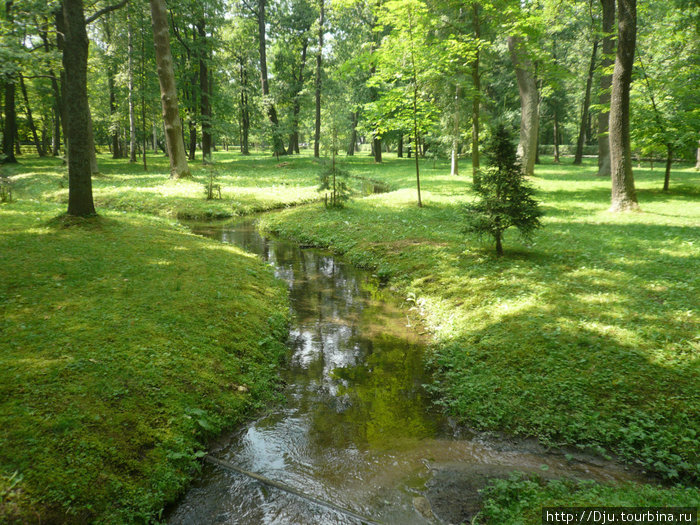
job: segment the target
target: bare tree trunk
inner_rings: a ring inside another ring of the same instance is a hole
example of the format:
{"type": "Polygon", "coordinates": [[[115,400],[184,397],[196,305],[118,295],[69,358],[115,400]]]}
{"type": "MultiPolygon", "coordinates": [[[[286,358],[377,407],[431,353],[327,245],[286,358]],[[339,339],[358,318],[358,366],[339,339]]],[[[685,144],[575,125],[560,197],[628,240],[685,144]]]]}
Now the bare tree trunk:
{"type": "Polygon", "coordinates": [[[90,109],[88,103],[88,136],[89,144],[90,162],[91,174],[98,174],[99,170],[97,162],[96,151],[96,147],[94,138],[93,123],[90,109]]]}
{"type": "Polygon", "coordinates": [[[285,150],[279,132],[279,123],[276,110],[274,104],[270,99],[270,95],[266,55],[266,18],[265,14],[266,0],[258,0],[258,10],[257,14],[258,28],[260,63],[261,84],[264,102],[271,125],[273,129],[273,153],[276,155],[285,154],[285,150]]]}
{"type": "Polygon", "coordinates": [[[182,127],[179,115],[177,96],[170,46],[168,23],[165,4],[165,0],[148,0],[150,1],[157,67],[161,91],[161,99],[163,111],[163,119],[166,132],[168,153],[172,178],[182,178],[191,176],[185,153],[184,142],[182,138],[182,127]]]}
{"type": "Polygon", "coordinates": [[[373,140],[372,144],[373,148],[373,155],[376,163],[382,163],[382,142],[380,137],[373,136],[373,140]]]}
{"type": "Polygon", "coordinates": [[[554,109],[553,114],[553,132],[554,138],[554,163],[560,163],[559,140],[559,136],[558,115],[556,109],[554,109]]]}
{"type": "MultiPolygon", "coordinates": [[[[474,60],[471,65],[472,73],[472,80],[474,91],[474,95],[472,101],[472,145],[471,149],[473,182],[476,184],[479,178],[478,173],[480,166],[479,143],[479,127],[480,105],[481,87],[479,65],[480,54],[479,47],[477,47],[474,60]]],[[[474,3],[472,7],[473,11],[473,20],[474,34],[478,46],[480,38],[480,28],[479,7],[478,3],[474,3]]]]}
{"type": "Polygon", "coordinates": [[[612,187],[610,212],[626,211],[639,209],[636,194],[632,169],[629,117],[630,87],[636,42],[636,0],[618,0],[618,27],[617,50],[613,76],[609,127],[610,133],[610,147],[612,187]]]}
{"type": "Polygon", "coordinates": [[[199,73],[200,89],[201,94],[200,103],[200,108],[202,135],[202,150],[203,162],[208,162],[211,158],[212,141],[211,132],[211,112],[209,76],[207,59],[208,59],[207,43],[205,23],[203,18],[197,25],[198,32],[200,39],[199,73]]]}
{"type": "Polygon", "coordinates": [[[243,56],[240,60],[241,99],[241,131],[240,150],[243,155],[249,155],[249,130],[250,124],[248,102],[248,75],[243,56]]]}
{"type": "Polygon", "coordinates": [[[4,163],[17,163],[15,155],[16,119],[15,94],[15,83],[10,81],[5,81],[4,86],[4,118],[3,147],[4,163]]]}
{"type": "Polygon", "coordinates": [[[695,168],[696,170],[700,170],[700,139],[698,142],[698,147],[696,151],[696,164],[695,168]]]}
{"type": "Polygon", "coordinates": [[[321,91],[322,81],[321,77],[322,71],[323,32],[324,16],[324,0],[319,0],[319,6],[320,10],[319,15],[319,24],[318,41],[319,47],[316,58],[315,98],[316,108],[314,148],[314,157],[318,158],[320,155],[320,142],[321,120],[321,91]]]}
{"type": "Polygon", "coordinates": [[[39,139],[34,120],[32,114],[27,91],[23,76],[20,71],[19,76],[20,86],[24,101],[27,112],[27,118],[28,124],[32,133],[33,138],[38,155],[41,157],[45,156],[45,152],[43,148],[42,144],[39,139]]]}
{"type": "Polygon", "coordinates": [[[63,38],[63,68],[65,72],[65,92],[71,95],[65,97],[67,122],[68,164],[69,185],[68,214],[83,217],[95,215],[91,179],[91,158],[94,153],[94,142],[90,139],[91,131],[87,89],[87,63],[89,42],[87,37],[82,0],[63,0],[62,4],[64,33],[63,38]]]}
{"type": "Polygon", "coordinates": [[[602,21],[603,36],[602,41],[602,63],[603,73],[600,78],[600,86],[599,104],[602,108],[598,117],[598,176],[610,177],[610,144],[608,131],[609,119],[610,90],[612,83],[612,75],[605,72],[613,63],[612,55],[615,49],[614,31],[615,15],[615,0],[600,0],[603,12],[602,21]]]}
{"type": "Polygon", "coordinates": [[[671,145],[667,143],[667,156],[666,161],[664,182],[663,191],[668,191],[670,187],[670,174],[673,158],[673,151],[671,145]]]}
{"type": "Polygon", "coordinates": [[[457,86],[455,90],[454,104],[453,129],[451,159],[451,175],[459,175],[459,158],[458,160],[460,141],[460,114],[461,92],[461,87],[457,86]]]}
{"type": "Polygon", "coordinates": [[[350,139],[346,153],[349,156],[354,156],[355,151],[357,142],[357,131],[356,129],[358,121],[358,112],[354,111],[351,116],[351,128],[350,139]]]}
{"type": "Polygon", "coordinates": [[[292,131],[290,134],[290,141],[288,154],[300,153],[299,144],[299,116],[301,107],[300,106],[300,94],[303,88],[305,63],[306,59],[308,44],[308,40],[304,38],[304,40],[298,78],[295,78],[296,83],[294,96],[292,122],[292,131]]]}
{"type": "Polygon", "coordinates": [[[589,111],[591,91],[595,67],[596,58],[599,42],[597,36],[594,41],[592,51],[582,106],[581,113],[581,119],[574,160],[573,164],[578,165],[582,164],[584,142],[586,133],[585,134],[586,127],[589,123],[589,111]]]}
{"type": "Polygon", "coordinates": [[[403,134],[400,134],[399,136],[397,148],[397,158],[403,158],[403,134]]]}
{"type": "Polygon", "coordinates": [[[135,125],[134,106],[133,93],[134,89],[133,76],[133,33],[130,14],[127,8],[127,26],[128,58],[127,62],[128,74],[128,100],[129,122],[129,131],[130,135],[129,148],[129,163],[136,163],[136,136],[135,125]]]}
{"type": "Polygon", "coordinates": [[[539,117],[538,112],[539,100],[532,61],[528,57],[521,38],[516,36],[508,36],[508,45],[516,73],[521,103],[521,115],[520,138],[518,146],[518,155],[522,162],[523,173],[527,176],[533,176],[537,150],[539,117]]]}

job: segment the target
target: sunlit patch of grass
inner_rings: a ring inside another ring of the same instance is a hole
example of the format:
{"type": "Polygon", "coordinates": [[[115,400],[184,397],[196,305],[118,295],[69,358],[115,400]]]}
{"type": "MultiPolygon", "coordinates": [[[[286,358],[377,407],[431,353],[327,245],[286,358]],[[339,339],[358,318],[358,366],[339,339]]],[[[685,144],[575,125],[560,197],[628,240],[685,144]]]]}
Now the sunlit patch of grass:
{"type": "Polygon", "coordinates": [[[102,210],[99,218],[76,221],[54,218],[64,210],[61,204],[41,202],[41,179],[31,178],[15,203],[0,204],[0,502],[0,522],[120,523],[147,522],[181,491],[197,467],[206,439],[237,423],[276,395],[276,368],[286,348],[279,341],[286,336],[286,293],[263,262],[237,249],[193,236],[165,219],[102,210]]]}

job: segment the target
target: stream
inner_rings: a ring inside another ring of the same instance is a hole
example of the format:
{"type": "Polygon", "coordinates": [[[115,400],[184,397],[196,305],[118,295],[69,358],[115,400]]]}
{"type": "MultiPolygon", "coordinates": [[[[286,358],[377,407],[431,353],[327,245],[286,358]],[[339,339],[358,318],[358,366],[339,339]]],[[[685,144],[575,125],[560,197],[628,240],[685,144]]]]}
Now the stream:
{"type": "MultiPolygon", "coordinates": [[[[290,356],[282,375],[286,402],[220,440],[211,455],[382,523],[393,524],[457,523],[468,520],[479,508],[478,490],[494,477],[507,477],[513,470],[558,478],[582,478],[608,482],[635,479],[634,475],[614,463],[587,456],[548,452],[534,442],[490,439],[461,431],[434,408],[422,385],[429,381],[422,364],[427,340],[421,329],[394,297],[385,292],[369,272],[360,270],[321,250],[303,248],[294,243],[260,236],[251,220],[236,223],[193,228],[195,233],[238,246],[261,257],[288,284],[292,314],[289,340],[290,356]]],[[[300,524],[359,523],[358,520],[213,465],[205,464],[200,475],[168,516],[169,524],[300,524]]]]}

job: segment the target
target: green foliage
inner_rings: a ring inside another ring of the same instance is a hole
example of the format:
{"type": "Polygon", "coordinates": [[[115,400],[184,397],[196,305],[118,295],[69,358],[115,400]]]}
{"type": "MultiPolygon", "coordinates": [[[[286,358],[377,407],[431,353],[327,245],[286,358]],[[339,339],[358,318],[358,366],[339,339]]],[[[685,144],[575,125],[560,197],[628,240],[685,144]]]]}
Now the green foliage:
{"type": "Polygon", "coordinates": [[[465,205],[464,209],[466,223],[465,232],[479,236],[489,235],[495,239],[497,254],[502,255],[501,240],[504,232],[511,227],[516,227],[525,239],[529,239],[534,231],[542,225],[539,218],[543,215],[534,196],[534,189],[525,182],[520,165],[516,157],[516,150],[510,134],[504,126],[499,126],[494,132],[486,149],[490,163],[489,167],[481,171],[474,189],[477,194],[477,202],[465,205]]]}
{"type": "Polygon", "coordinates": [[[324,192],[324,203],[326,207],[333,208],[342,208],[350,198],[351,190],[348,184],[348,172],[339,168],[334,162],[330,164],[325,163],[319,174],[319,179],[320,183],[318,189],[319,192],[324,192]]]}

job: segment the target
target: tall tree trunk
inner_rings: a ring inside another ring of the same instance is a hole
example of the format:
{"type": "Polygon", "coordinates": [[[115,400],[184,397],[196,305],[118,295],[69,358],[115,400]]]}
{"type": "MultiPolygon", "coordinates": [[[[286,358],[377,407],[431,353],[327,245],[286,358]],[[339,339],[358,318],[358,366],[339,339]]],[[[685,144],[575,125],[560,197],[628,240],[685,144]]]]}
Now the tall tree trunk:
{"type": "Polygon", "coordinates": [[[285,150],[279,132],[279,123],[276,110],[274,104],[270,99],[270,93],[267,66],[266,53],[266,20],[265,9],[267,0],[258,0],[258,10],[257,14],[259,46],[261,85],[264,102],[269,120],[272,126],[273,138],[273,153],[276,155],[285,154],[285,150]]]}
{"type": "Polygon", "coordinates": [[[127,9],[127,27],[128,57],[127,63],[128,71],[128,100],[129,122],[129,163],[136,163],[136,133],[134,109],[134,103],[133,60],[133,33],[129,9],[127,9]]]}
{"type": "Polygon", "coordinates": [[[112,66],[108,64],[107,69],[107,75],[109,96],[110,116],[110,128],[112,128],[111,140],[112,146],[112,158],[117,160],[121,156],[119,140],[119,132],[116,120],[117,120],[116,95],[115,91],[114,70],[112,66]]]}
{"type": "Polygon", "coordinates": [[[354,156],[355,151],[357,143],[357,134],[358,112],[354,110],[351,115],[351,122],[350,139],[346,153],[349,156],[354,156]]]}
{"type": "Polygon", "coordinates": [[[208,64],[208,53],[205,20],[201,19],[197,25],[200,42],[199,67],[200,103],[200,108],[202,135],[202,151],[203,161],[206,162],[211,159],[211,147],[212,143],[211,130],[211,115],[210,92],[208,64]]]}
{"type": "Polygon", "coordinates": [[[87,90],[87,75],[88,41],[82,0],[62,0],[64,35],[63,33],[63,68],[65,72],[65,92],[71,96],[65,96],[68,152],[69,194],[67,214],[75,216],[85,217],[95,215],[91,179],[91,157],[94,150],[94,142],[90,140],[90,115],[87,90]]]}
{"type": "Polygon", "coordinates": [[[399,136],[397,148],[397,157],[399,158],[403,158],[403,134],[400,134],[399,136]]]}
{"type": "Polygon", "coordinates": [[[301,61],[299,69],[299,75],[297,79],[295,76],[295,89],[293,106],[292,125],[292,131],[290,134],[290,141],[288,154],[300,153],[299,146],[299,129],[300,99],[300,94],[303,88],[305,66],[308,44],[308,40],[305,38],[302,47],[302,52],[301,61]]]}
{"type": "Polygon", "coordinates": [[[372,150],[375,162],[376,163],[382,163],[382,142],[380,137],[373,136],[372,143],[372,150]]]}
{"type": "Polygon", "coordinates": [[[240,61],[241,98],[241,133],[240,150],[243,155],[249,155],[249,133],[250,123],[248,103],[248,75],[243,56],[241,56],[240,61]]]}
{"type": "Polygon", "coordinates": [[[584,97],[581,112],[581,119],[574,160],[573,164],[578,165],[582,164],[584,142],[586,133],[585,132],[586,127],[589,123],[589,111],[591,91],[595,68],[596,58],[599,41],[597,37],[594,40],[589,68],[586,83],[584,97]]]}
{"type": "Polygon", "coordinates": [[[454,105],[453,126],[451,158],[451,175],[459,175],[459,161],[458,157],[459,153],[460,125],[460,114],[461,92],[461,87],[457,86],[455,90],[454,105]]]}
{"type": "Polygon", "coordinates": [[[38,155],[41,157],[45,156],[45,152],[43,148],[42,144],[39,139],[34,120],[32,114],[27,91],[23,76],[20,71],[19,76],[20,86],[24,101],[27,113],[27,118],[30,129],[34,140],[38,155]]]}
{"type": "Polygon", "coordinates": [[[553,109],[553,128],[554,150],[554,163],[560,163],[559,140],[559,133],[558,116],[557,109],[553,109]]]}
{"type": "Polygon", "coordinates": [[[96,147],[94,137],[94,133],[93,122],[90,109],[88,103],[88,137],[89,145],[90,165],[91,173],[95,174],[99,173],[96,154],[96,147]]]}
{"type": "Polygon", "coordinates": [[[634,210],[639,208],[637,200],[632,169],[629,116],[630,88],[636,42],[636,0],[617,0],[618,27],[617,50],[613,76],[609,125],[610,137],[611,175],[612,180],[611,203],[610,212],[634,210]]]}
{"type": "Polygon", "coordinates": [[[606,71],[614,64],[612,56],[615,49],[615,37],[613,33],[615,21],[615,0],[600,0],[603,12],[602,19],[602,57],[601,66],[603,70],[600,78],[599,91],[599,103],[601,110],[598,116],[598,176],[610,177],[610,143],[608,131],[609,119],[610,90],[612,83],[612,75],[606,71]]]}
{"type": "Polygon", "coordinates": [[[53,110],[53,121],[52,144],[52,156],[58,156],[60,152],[61,138],[61,125],[62,119],[61,110],[62,106],[60,89],[56,78],[52,70],[50,71],[52,90],[54,95],[53,110]]]}
{"type": "MultiPolygon", "coordinates": [[[[64,140],[64,147],[65,155],[64,164],[68,164],[69,160],[69,140],[68,127],[67,100],[66,85],[67,87],[65,68],[61,68],[60,73],[59,87],[58,91],[60,95],[59,103],[61,118],[61,123],[64,140]]],[[[55,17],[56,35],[56,45],[58,50],[63,54],[65,41],[64,36],[66,31],[65,24],[65,19],[61,6],[54,12],[55,17]]]]}
{"type": "Polygon", "coordinates": [[[670,186],[670,174],[673,158],[673,151],[671,145],[667,143],[667,156],[666,161],[664,182],[663,191],[668,191],[670,186]]]}
{"type": "Polygon", "coordinates": [[[165,4],[165,0],[150,0],[155,51],[161,94],[161,99],[163,111],[163,118],[167,139],[168,154],[170,162],[171,178],[178,178],[191,177],[185,154],[184,142],[182,138],[182,126],[179,115],[177,96],[170,45],[168,24],[165,4]]]}
{"type": "Polygon", "coordinates": [[[479,178],[478,173],[480,166],[479,141],[479,128],[480,106],[481,89],[479,65],[480,55],[479,42],[480,44],[480,27],[479,4],[475,2],[472,6],[473,14],[473,19],[474,35],[477,42],[477,47],[474,60],[471,66],[473,88],[474,92],[472,102],[472,134],[471,138],[472,142],[471,148],[472,164],[472,172],[473,182],[476,184],[479,178]]]}
{"type": "Polygon", "coordinates": [[[9,79],[4,82],[4,118],[3,147],[4,163],[16,163],[15,150],[15,139],[17,130],[16,121],[15,92],[15,83],[9,79]]]}
{"type": "Polygon", "coordinates": [[[521,115],[520,138],[517,151],[522,163],[523,174],[531,177],[534,173],[538,135],[539,116],[539,100],[534,71],[534,65],[528,56],[521,38],[517,36],[509,36],[507,40],[510,53],[515,68],[521,103],[521,115]]]}
{"type": "Polygon", "coordinates": [[[322,81],[321,77],[322,71],[323,32],[324,16],[324,0],[319,0],[319,8],[320,6],[319,17],[318,42],[319,47],[316,58],[315,98],[316,111],[315,118],[314,157],[318,158],[320,155],[320,142],[321,120],[321,89],[322,81]]]}

